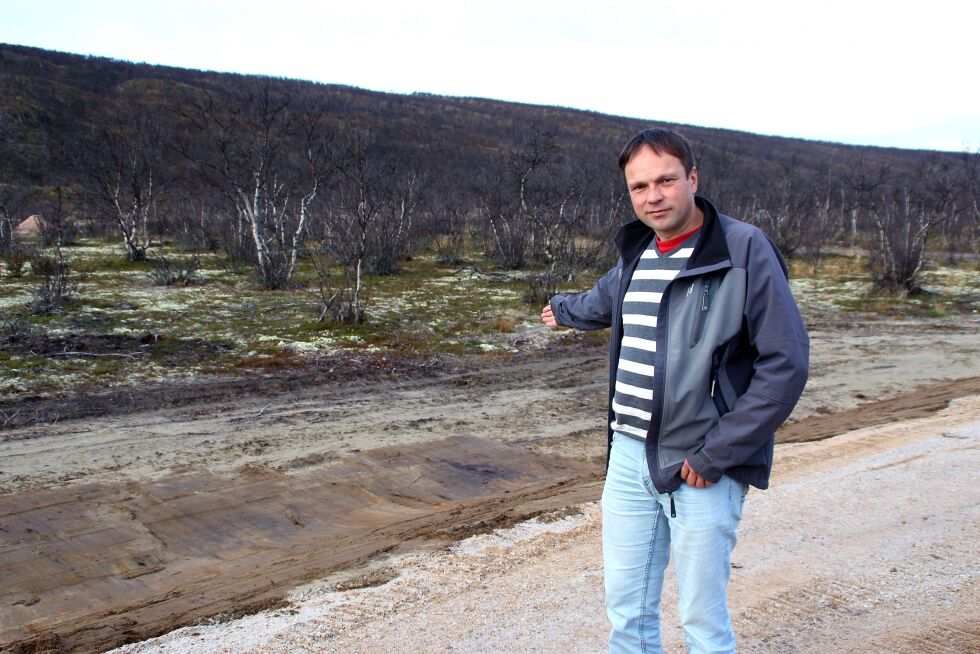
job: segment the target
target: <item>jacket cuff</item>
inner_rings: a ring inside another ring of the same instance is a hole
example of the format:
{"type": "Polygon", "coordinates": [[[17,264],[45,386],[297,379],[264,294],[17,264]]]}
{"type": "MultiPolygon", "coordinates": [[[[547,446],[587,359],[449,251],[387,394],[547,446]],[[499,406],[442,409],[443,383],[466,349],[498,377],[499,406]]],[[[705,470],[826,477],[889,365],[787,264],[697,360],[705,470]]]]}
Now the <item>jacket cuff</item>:
{"type": "Polygon", "coordinates": [[[717,483],[725,472],[714,466],[712,460],[703,450],[703,445],[696,450],[689,453],[687,457],[688,462],[695,472],[707,481],[713,483],[717,483]]]}
{"type": "Polygon", "coordinates": [[[549,299],[549,304],[552,310],[552,313],[556,321],[559,326],[565,326],[563,322],[560,320],[561,308],[561,296],[557,295],[549,299]]]}

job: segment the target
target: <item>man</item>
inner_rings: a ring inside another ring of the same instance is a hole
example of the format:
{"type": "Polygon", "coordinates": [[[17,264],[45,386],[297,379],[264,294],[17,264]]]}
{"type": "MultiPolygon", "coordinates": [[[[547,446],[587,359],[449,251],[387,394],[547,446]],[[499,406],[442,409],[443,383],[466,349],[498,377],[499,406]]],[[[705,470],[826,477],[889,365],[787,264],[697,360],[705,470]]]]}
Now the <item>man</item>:
{"type": "Polygon", "coordinates": [[[545,325],[592,329],[611,327],[608,468],[602,499],[604,561],[607,611],[612,626],[609,642],[610,652],[661,652],[659,608],[664,573],[672,550],[679,587],[679,611],[689,652],[735,652],[735,643],[726,598],[731,553],[747,487],[767,488],[776,428],[789,416],[805,385],[808,366],[808,336],[788,285],[786,264],[769,239],[758,229],[717,212],[712,204],[696,194],[699,177],[688,142],[676,132],[651,128],[634,136],[624,147],[619,161],[638,220],[624,226],[614,239],[621,259],[588,293],[554,296],[540,314],[545,325]]]}

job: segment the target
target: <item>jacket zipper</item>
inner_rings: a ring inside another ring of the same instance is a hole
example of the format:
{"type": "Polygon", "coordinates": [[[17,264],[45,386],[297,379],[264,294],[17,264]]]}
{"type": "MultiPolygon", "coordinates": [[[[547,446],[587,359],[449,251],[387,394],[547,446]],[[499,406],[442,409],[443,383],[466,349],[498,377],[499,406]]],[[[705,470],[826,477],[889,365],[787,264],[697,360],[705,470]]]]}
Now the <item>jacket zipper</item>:
{"type": "Polygon", "coordinates": [[[722,393],[717,388],[717,384],[721,362],[721,358],[716,352],[712,358],[712,364],[710,380],[710,392],[709,394],[713,401],[720,417],[728,413],[729,409],[722,393]]]}
{"type": "Polygon", "coordinates": [[[703,287],[700,306],[696,319],[691,342],[692,349],[701,339],[706,321],[706,316],[710,305],[709,296],[711,284],[710,278],[703,281],[703,287]]]}
{"type": "MultiPolygon", "coordinates": [[[[655,405],[652,412],[650,430],[656,425],[656,434],[654,439],[649,439],[650,431],[648,431],[648,444],[654,448],[656,465],[650,471],[652,480],[657,491],[664,492],[668,486],[667,480],[663,479],[660,464],[661,457],[659,452],[663,415],[663,381],[667,374],[667,357],[664,356],[657,372],[654,376],[654,399],[655,405]]],[[[675,281],[670,281],[666,286],[662,295],[658,313],[658,332],[661,324],[666,325],[669,321],[670,298],[675,281]]],[[[669,347],[668,340],[668,329],[663,329],[663,347],[657,350],[667,351],[669,347]]]]}

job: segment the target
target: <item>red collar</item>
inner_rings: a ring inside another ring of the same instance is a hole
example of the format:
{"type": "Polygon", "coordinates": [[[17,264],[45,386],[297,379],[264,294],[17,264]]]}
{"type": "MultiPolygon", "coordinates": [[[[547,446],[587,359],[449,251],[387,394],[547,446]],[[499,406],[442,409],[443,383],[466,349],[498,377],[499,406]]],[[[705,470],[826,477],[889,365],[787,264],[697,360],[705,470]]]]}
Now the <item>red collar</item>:
{"type": "Polygon", "coordinates": [[[663,254],[673,249],[685,241],[691,236],[700,230],[703,224],[693,230],[685,234],[665,241],[661,240],[659,236],[656,236],[656,242],[658,250],[663,254]]]}

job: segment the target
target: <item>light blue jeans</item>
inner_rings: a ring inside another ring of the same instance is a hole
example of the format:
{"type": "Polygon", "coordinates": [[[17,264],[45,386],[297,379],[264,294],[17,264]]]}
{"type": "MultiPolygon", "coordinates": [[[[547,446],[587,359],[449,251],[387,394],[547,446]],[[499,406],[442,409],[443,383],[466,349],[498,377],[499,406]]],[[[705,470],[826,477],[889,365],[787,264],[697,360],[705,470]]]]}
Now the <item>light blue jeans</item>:
{"type": "Polygon", "coordinates": [[[643,442],[615,434],[602,497],[602,529],[607,613],[612,627],[609,640],[609,651],[614,654],[627,653],[660,654],[662,650],[659,609],[665,571],[673,549],[678,586],[679,612],[689,653],[696,654],[735,652],[735,640],[727,605],[727,588],[730,572],[730,554],[736,543],[736,529],[741,517],[747,486],[726,476],[712,486],[698,489],[685,484],[673,493],[676,517],[671,517],[670,496],[656,492],[650,478],[643,442]]]}

